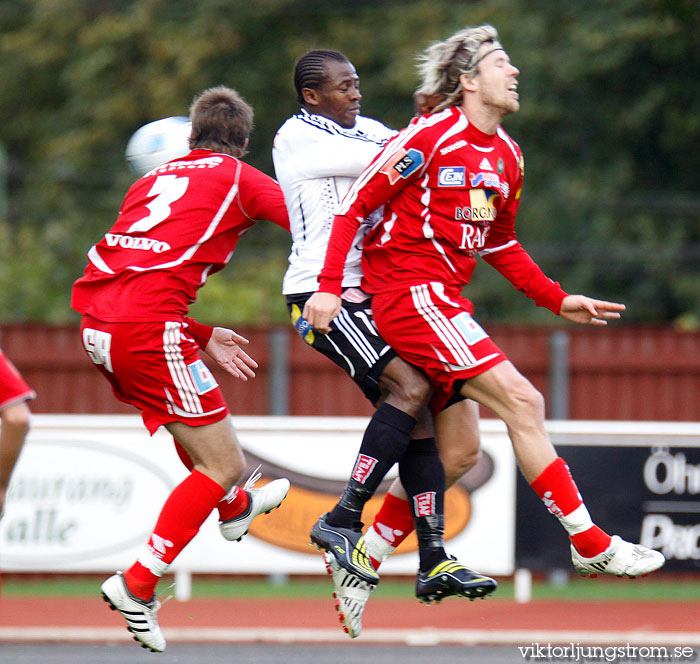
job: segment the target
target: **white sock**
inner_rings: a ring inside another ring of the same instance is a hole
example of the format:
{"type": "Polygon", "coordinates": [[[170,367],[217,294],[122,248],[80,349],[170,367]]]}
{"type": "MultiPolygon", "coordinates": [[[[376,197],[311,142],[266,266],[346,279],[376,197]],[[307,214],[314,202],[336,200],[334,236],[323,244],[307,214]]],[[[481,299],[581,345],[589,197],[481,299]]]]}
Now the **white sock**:
{"type": "Polygon", "coordinates": [[[364,536],[368,555],[379,563],[383,563],[393,552],[396,548],[378,533],[374,526],[370,526],[364,536]]]}

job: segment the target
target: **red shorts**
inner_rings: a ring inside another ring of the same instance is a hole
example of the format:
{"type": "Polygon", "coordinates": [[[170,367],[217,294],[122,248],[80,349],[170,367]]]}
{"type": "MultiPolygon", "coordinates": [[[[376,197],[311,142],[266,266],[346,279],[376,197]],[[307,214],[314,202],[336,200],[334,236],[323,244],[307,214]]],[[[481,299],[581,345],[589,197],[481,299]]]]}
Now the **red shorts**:
{"type": "Polygon", "coordinates": [[[446,294],[443,284],[435,281],[385,293],[375,294],[372,298],[372,313],[379,332],[385,340],[403,359],[424,371],[434,387],[434,395],[430,405],[433,413],[439,412],[460,386],[458,382],[478,375],[508,358],[471,316],[473,309],[471,302],[457,294],[446,294]]]}
{"type": "Polygon", "coordinates": [[[192,426],[200,426],[213,423],[225,418],[229,412],[218,384],[209,370],[199,356],[199,345],[183,331],[185,323],[176,321],[170,322],[136,323],[128,322],[108,323],[83,315],[81,334],[84,349],[96,366],[110,382],[114,393],[117,398],[138,408],[145,424],[152,435],[160,425],[176,421],[192,426]]]}
{"type": "Polygon", "coordinates": [[[5,409],[11,406],[36,397],[35,393],[28,385],[12,363],[0,348],[0,411],[5,409]]]}

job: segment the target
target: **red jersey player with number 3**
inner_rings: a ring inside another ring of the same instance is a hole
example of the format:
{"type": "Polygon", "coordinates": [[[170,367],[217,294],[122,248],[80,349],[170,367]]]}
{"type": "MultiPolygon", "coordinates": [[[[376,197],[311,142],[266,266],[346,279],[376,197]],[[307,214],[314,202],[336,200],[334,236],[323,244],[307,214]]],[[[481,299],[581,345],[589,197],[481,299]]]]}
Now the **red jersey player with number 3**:
{"type": "Polygon", "coordinates": [[[460,294],[474,270],[477,253],[536,303],[573,322],[601,325],[618,318],[625,305],[568,294],[542,272],[516,239],[515,224],[523,180],[523,158],[518,146],[499,125],[503,118],[519,109],[517,68],[512,65],[492,25],[465,29],[429,48],[423,57],[421,94],[438,102],[430,114],[420,117],[391,141],[357,180],[342,203],[335,219],[318,290],[307,302],[302,316],[315,328],[324,333],[340,308],[342,267],[360,221],[384,204],[383,218],[365,238],[363,248],[363,288],[372,294],[373,317],[381,335],[406,361],[424,370],[434,386],[433,409],[438,410],[457,392],[488,407],[506,423],[520,469],[552,514],[556,515],[570,537],[573,567],[582,575],[610,574],[633,577],[653,572],[664,564],[663,554],[609,535],[593,523],[566,463],[557,454],[545,430],[543,396],[517,370],[473,317],[473,305],[460,294]]]}
{"type": "Polygon", "coordinates": [[[202,325],[185,315],[208,276],[224,267],[230,259],[240,236],[264,218],[290,230],[282,192],[275,181],[239,159],[245,154],[254,112],[235,91],[222,86],[204,91],[191,105],[191,153],[151,170],[127,191],[115,225],[88,252],[89,265],[72,290],[72,307],[83,314],[82,341],[88,356],[110,382],[116,397],[139,408],[150,434],[163,424],[176,440],[179,454],[191,473],[167,498],[149,541],[131,568],[106,580],[102,587],[104,599],[126,619],[127,627],[145,648],[162,652],[166,645],[155,615],[159,607],[154,595],[157,582],[214,509],[218,508],[221,532],[227,540],[240,540],[255,517],[280,505],[290,487],[287,479],[278,479],[254,490],[254,477],[240,490],[238,486],[245,464],[220,388],[198,353],[201,348],[234,377],[244,380],[255,375],[256,362],[241,348],[249,342],[231,330],[202,325]]]}

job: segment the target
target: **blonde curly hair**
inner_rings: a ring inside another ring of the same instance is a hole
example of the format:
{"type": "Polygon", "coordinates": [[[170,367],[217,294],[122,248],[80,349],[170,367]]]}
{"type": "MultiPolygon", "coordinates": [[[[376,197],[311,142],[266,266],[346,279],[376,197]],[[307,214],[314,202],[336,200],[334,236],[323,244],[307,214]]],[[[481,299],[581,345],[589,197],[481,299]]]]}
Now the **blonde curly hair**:
{"type": "Polygon", "coordinates": [[[493,46],[488,52],[503,48],[498,40],[498,32],[493,26],[486,24],[481,26],[464,28],[442,42],[436,42],[427,48],[419,58],[418,70],[422,82],[416,93],[431,97],[438,97],[442,100],[431,110],[434,112],[460,104],[462,99],[462,90],[459,77],[463,74],[470,78],[476,75],[479,62],[482,58],[477,55],[482,45],[489,44],[493,46]]]}

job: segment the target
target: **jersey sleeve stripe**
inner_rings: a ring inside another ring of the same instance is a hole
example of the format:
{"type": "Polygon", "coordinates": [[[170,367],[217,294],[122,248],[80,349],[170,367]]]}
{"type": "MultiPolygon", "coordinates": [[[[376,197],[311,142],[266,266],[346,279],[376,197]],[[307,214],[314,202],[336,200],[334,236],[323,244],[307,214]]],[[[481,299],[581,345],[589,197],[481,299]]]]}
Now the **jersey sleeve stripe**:
{"type": "Polygon", "coordinates": [[[516,148],[512,140],[500,126],[497,131],[498,135],[508,146],[512,152],[517,162],[519,158],[516,148]]]}
{"type": "Polygon", "coordinates": [[[482,249],[478,253],[482,256],[498,252],[506,249],[518,244],[517,240],[513,239],[505,244],[495,247],[482,249]]]}
{"type": "Polygon", "coordinates": [[[114,272],[107,264],[102,258],[99,254],[95,245],[93,245],[88,252],[87,256],[91,263],[99,270],[108,274],[114,274],[114,272]]]}

